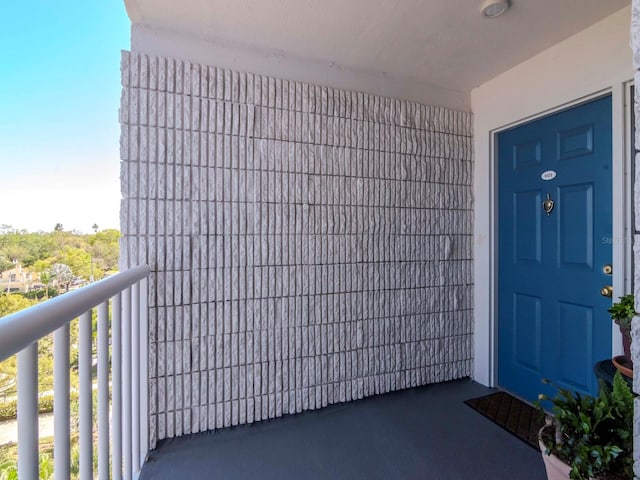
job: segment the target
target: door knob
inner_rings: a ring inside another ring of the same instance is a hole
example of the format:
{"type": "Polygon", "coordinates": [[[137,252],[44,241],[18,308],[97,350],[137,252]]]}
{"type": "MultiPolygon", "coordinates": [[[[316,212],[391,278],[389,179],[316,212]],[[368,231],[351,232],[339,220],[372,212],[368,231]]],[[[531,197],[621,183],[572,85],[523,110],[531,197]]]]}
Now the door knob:
{"type": "Polygon", "coordinates": [[[608,286],[604,286],[600,291],[600,294],[605,297],[611,298],[613,294],[613,287],[609,285],[608,286]]]}
{"type": "Polygon", "coordinates": [[[603,273],[608,274],[606,275],[611,275],[613,271],[612,266],[611,264],[605,264],[603,267],[603,273]]]}

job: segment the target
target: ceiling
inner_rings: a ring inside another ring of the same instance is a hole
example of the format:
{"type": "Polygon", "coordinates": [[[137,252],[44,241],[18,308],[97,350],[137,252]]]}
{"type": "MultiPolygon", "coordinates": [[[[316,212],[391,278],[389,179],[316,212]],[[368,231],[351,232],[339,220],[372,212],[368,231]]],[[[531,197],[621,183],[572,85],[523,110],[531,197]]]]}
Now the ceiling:
{"type": "Polygon", "coordinates": [[[480,13],[480,0],[171,0],[124,0],[132,23],[179,32],[188,35],[294,57],[333,63],[337,66],[390,74],[403,78],[466,92],[603,18],[630,4],[630,0],[512,0],[512,6],[504,15],[493,19],[483,18],[480,13]]]}

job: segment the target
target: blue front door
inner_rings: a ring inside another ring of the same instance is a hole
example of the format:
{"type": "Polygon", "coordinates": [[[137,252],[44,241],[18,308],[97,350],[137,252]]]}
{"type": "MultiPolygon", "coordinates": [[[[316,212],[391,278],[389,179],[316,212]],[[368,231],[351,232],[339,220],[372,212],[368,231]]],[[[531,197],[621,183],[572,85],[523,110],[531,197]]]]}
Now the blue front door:
{"type": "Polygon", "coordinates": [[[612,154],[611,97],[607,96],[511,129],[498,134],[498,381],[501,386],[529,400],[535,400],[540,392],[551,393],[555,390],[540,384],[543,377],[576,391],[595,394],[598,386],[592,368],[597,361],[611,357],[611,321],[607,312],[612,300],[602,296],[599,290],[613,280],[602,269],[612,263],[612,154]]]}

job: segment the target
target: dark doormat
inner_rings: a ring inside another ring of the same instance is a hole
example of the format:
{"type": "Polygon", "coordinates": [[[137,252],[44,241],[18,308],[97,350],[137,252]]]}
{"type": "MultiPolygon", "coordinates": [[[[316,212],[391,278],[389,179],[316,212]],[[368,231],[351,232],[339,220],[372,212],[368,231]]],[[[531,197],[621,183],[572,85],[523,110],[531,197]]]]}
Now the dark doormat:
{"type": "Polygon", "coordinates": [[[544,423],[544,419],[540,412],[533,407],[503,391],[500,391],[495,393],[480,397],[471,399],[465,401],[466,404],[518,438],[537,450],[539,449],[537,436],[540,429],[544,423]]]}

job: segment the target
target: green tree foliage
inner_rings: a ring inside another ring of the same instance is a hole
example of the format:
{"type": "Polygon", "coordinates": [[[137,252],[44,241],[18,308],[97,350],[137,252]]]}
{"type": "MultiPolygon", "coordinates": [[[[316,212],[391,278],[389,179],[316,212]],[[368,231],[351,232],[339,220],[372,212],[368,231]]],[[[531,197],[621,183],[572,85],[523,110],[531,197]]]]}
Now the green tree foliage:
{"type": "Polygon", "coordinates": [[[32,269],[36,272],[40,274],[44,273],[45,272],[49,272],[50,269],[53,263],[53,258],[49,258],[45,259],[36,261],[32,266],[32,269]]]}
{"type": "MultiPolygon", "coordinates": [[[[0,363],[0,394],[7,395],[15,394],[16,384],[15,380],[16,376],[16,357],[13,356],[0,363]]],[[[9,295],[0,295],[0,318],[32,306],[37,302],[25,298],[21,295],[11,294],[9,295]]]]}
{"type": "Polygon", "coordinates": [[[15,294],[10,294],[8,295],[0,295],[0,318],[10,314],[21,310],[29,307],[36,303],[32,300],[26,299],[24,296],[15,294]]]}
{"type": "Polygon", "coordinates": [[[12,261],[10,260],[6,254],[0,254],[0,273],[11,269],[14,265],[12,261]]]}
{"type": "Polygon", "coordinates": [[[105,272],[117,270],[119,257],[119,240],[121,235],[119,231],[114,229],[108,229],[96,233],[88,240],[92,248],[91,252],[95,260],[96,265],[105,272]]]}
{"type": "Polygon", "coordinates": [[[92,274],[92,255],[88,252],[80,248],[75,247],[65,246],[57,256],[58,264],[63,264],[69,267],[73,276],[78,277],[89,278],[92,274]]]}
{"type": "Polygon", "coordinates": [[[88,280],[91,276],[93,262],[93,277],[97,280],[102,278],[105,272],[116,270],[118,264],[120,231],[113,229],[109,229],[95,232],[91,234],[81,234],[76,232],[63,230],[62,225],[58,224],[54,231],[32,233],[22,230],[17,230],[7,225],[0,226],[0,273],[13,267],[14,262],[19,262],[22,266],[45,276],[40,282],[47,284],[47,272],[51,274],[50,269],[54,263],[62,263],[70,267],[74,276],[83,278],[88,280]]]}
{"type": "MultiPolygon", "coordinates": [[[[60,292],[64,292],[77,277],[90,278],[93,264],[93,276],[97,280],[103,277],[105,271],[117,269],[119,251],[118,247],[120,234],[117,230],[94,231],[90,235],[64,230],[61,225],[57,225],[54,231],[32,233],[15,229],[8,225],[0,225],[0,270],[12,268],[14,260],[33,273],[39,275],[40,282],[46,287],[37,292],[29,292],[34,299],[29,299],[22,295],[5,295],[0,293],[0,317],[28,307],[36,303],[36,299],[46,300],[53,293],[58,293],[53,289],[57,286],[60,292]]],[[[39,391],[44,392],[53,388],[52,377],[52,342],[50,336],[39,340],[39,391]]],[[[0,363],[0,398],[15,396],[15,356],[0,363]]],[[[77,342],[72,340],[70,356],[72,367],[77,365],[77,342]]],[[[77,339],[78,322],[76,318],[71,324],[71,339],[77,339]]]]}
{"type": "Polygon", "coordinates": [[[2,248],[3,257],[7,259],[10,262],[21,261],[25,261],[29,255],[26,247],[23,243],[21,237],[16,233],[10,233],[2,237],[2,243],[0,243],[0,248],[2,248]]]}
{"type": "Polygon", "coordinates": [[[19,261],[23,266],[28,267],[32,265],[37,261],[51,257],[54,253],[56,244],[50,235],[41,233],[30,233],[23,230],[8,230],[0,234],[0,256],[11,262],[15,261],[19,261]]]}

